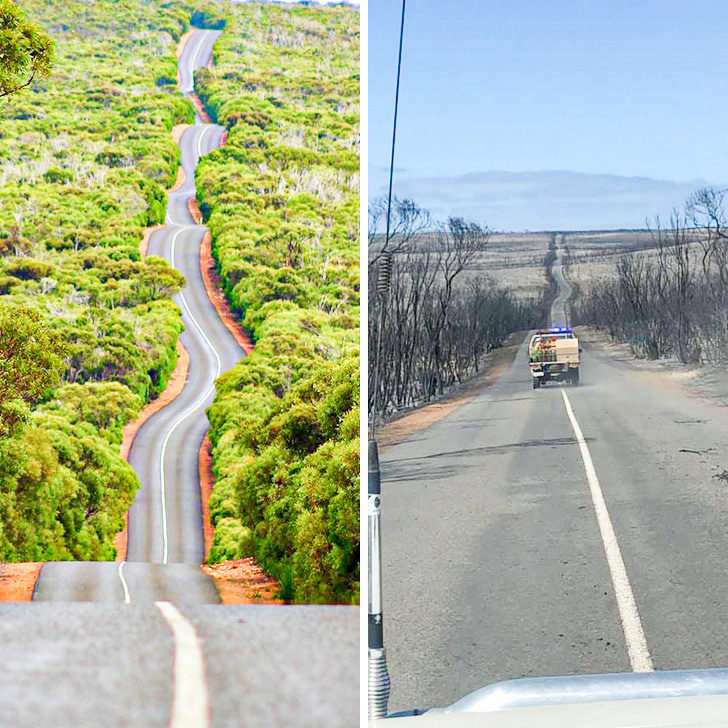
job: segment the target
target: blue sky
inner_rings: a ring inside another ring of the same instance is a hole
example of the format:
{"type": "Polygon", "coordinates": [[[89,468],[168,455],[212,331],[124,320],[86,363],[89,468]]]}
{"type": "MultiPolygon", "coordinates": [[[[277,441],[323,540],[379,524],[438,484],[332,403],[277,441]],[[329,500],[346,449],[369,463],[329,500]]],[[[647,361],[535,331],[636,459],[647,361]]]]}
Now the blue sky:
{"type": "MultiPolygon", "coordinates": [[[[728,181],[728,3],[723,0],[598,0],[454,0],[448,3],[431,0],[408,0],[396,159],[395,193],[405,193],[442,214],[464,214],[499,229],[556,229],[640,226],[646,217],[659,213],[663,218],[683,200],[685,189],[728,181]],[[501,171],[525,173],[557,170],[584,173],[568,181],[569,190],[579,183],[591,200],[591,212],[571,221],[567,196],[560,203],[559,175],[548,190],[555,199],[553,216],[532,215],[533,206],[545,188],[542,174],[530,188],[528,177],[521,174],[518,185],[531,193],[492,201],[482,184],[474,197],[471,175],[501,171]],[[629,204],[620,212],[625,186],[618,177],[644,178],[649,191],[641,211],[639,181],[629,181],[629,204]],[[433,179],[446,180],[448,203],[438,197],[433,179]],[[459,185],[468,200],[458,201],[459,185]],[[583,175],[601,175],[597,181],[583,175]]],[[[369,0],[369,197],[385,190],[390,150],[397,47],[401,4],[398,0],[369,0]]]]}

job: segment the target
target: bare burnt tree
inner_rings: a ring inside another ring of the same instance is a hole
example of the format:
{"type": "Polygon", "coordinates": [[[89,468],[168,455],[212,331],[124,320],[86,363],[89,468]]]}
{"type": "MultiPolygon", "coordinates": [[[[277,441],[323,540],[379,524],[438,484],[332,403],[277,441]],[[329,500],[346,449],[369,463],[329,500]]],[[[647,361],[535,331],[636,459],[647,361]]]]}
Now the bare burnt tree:
{"type": "MultiPolygon", "coordinates": [[[[386,296],[373,284],[369,290],[369,342],[381,341],[380,375],[376,384],[373,369],[369,373],[369,408],[371,413],[375,400],[378,410],[390,412],[409,408],[430,400],[451,385],[478,371],[484,354],[502,343],[511,331],[532,326],[537,316],[536,304],[517,302],[508,291],[498,288],[491,280],[481,277],[466,279],[464,274],[487,243],[489,234],[486,228],[458,219],[451,219],[437,231],[414,241],[391,257],[391,282],[386,296]]],[[[385,258],[377,253],[370,266],[369,281],[376,281],[385,258]]]]}
{"type": "Polygon", "coordinates": [[[486,248],[490,232],[475,223],[468,223],[460,218],[450,218],[447,224],[441,226],[437,240],[437,253],[435,259],[439,275],[440,285],[437,294],[437,309],[426,323],[429,341],[433,343],[425,364],[428,391],[430,397],[443,393],[445,386],[452,381],[451,361],[442,347],[444,343],[442,333],[448,325],[448,317],[450,313],[455,281],[472,261],[476,254],[486,248]]]}
{"type": "Polygon", "coordinates": [[[387,213],[388,206],[386,195],[373,201],[369,207],[369,226],[368,231],[369,263],[370,281],[372,269],[384,254],[394,254],[405,251],[416,236],[431,226],[431,222],[429,212],[420,207],[414,202],[407,199],[401,200],[395,196],[392,199],[390,219],[389,241],[386,237],[387,213]]]}
{"type": "Polygon", "coordinates": [[[704,188],[691,195],[686,204],[686,212],[694,229],[701,231],[698,240],[702,251],[701,262],[704,279],[708,285],[709,291],[714,298],[716,305],[721,305],[726,299],[728,282],[728,224],[724,208],[724,201],[727,191],[704,188]]]}
{"type": "Polygon", "coordinates": [[[688,198],[685,215],[673,214],[668,228],[662,228],[658,222],[652,233],[651,248],[623,256],[616,265],[614,278],[597,282],[581,298],[576,311],[576,321],[605,328],[612,337],[630,343],[638,355],[654,358],[674,356],[684,363],[693,364],[704,362],[725,363],[728,359],[728,228],[724,206],[726,191],[703,189],[688,198]]]}

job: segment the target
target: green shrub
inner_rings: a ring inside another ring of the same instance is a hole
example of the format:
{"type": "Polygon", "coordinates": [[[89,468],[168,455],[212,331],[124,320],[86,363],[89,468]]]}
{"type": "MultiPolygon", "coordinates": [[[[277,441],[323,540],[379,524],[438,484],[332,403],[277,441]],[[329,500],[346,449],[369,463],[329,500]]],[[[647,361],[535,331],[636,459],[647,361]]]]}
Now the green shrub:
{"type": "Polygon", "coordinates": [[[226,560],[244,558],[253,555],[253,540],[250,530],[244,527],[237,519],[230,517],[221,519],[216,525],[213,543],[211,547],[208,562],[215,563],[226,560]]]}
{"type": "Polygon", "coordinates": [[[214,523],[224,523],[227,537],[230,518],[251,532],[256,555],[264,567],[280,581],[283,598],[296,602],[358,602],[359,556],[358,493],[359,372],[358,365],[359,246],[358,146],[358,12],[348,7],[286,7],[259,5],[230,7],[226,31],[216,44],[216,67],[197,72],[194,85],[212,117],[230,131],[225,147],[202,160],[195,173],[198,199],[212,236],[212,247],[226,294],[255,342],[255,352],[218,380],[215,403],[208,409],[216,482],[211,504],[214,523]]]}

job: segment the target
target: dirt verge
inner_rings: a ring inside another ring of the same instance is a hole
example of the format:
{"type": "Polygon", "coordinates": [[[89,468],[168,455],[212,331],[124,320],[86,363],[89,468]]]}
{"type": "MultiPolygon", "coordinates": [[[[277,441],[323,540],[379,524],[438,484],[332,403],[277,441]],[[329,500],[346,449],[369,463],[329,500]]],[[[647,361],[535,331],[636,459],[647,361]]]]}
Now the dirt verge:
{"type": "Polygon", "coordinates": [[[483,389],[493,384],[512,364],[527,332],[517,332],[510,335],[503,346],[488,353],[484,359],[484,370],[461,384],[454,387],[440,399],[410,411],[388,422],[377,429],[377,442],[382,449],[400,443],[414,434],[423,430],[469,402],[483,389]]]}
{"type": "Polygon", "coordinates": [[[195,31],[193,30],[189,30],[181,36],[177,46],[176,52],[176,56],[179,60],[189,39],[193,35],[195,31]]]}
{"type": "Polygon", "coordinates": [[[178,146],[182,136],[185,131],[193,125],[191,124],[182,123],[173,126],[171,133],[172,139],[178,146]]]}
{"type": "Polygon", "coordinates": [[[188,210],[193,220],[196,225],[201,225],[203,221],[199,206],[196,198],[192,197],[193,198],[188,199],[187,204],[188,210]]]}
{"type": "MultiPolygon", "coordinates": [[[[179,60],[183,52],[187,42],[194,32],[195,31],[191,30],[185,33],[181,36],[176,49],[176,56],[179,60]]],[[[181,79],[179,70],[179,66],[177,69],[177,84],[179,85],[181,79]]]]}
{"type": "Polygon", "coordinates": [[[156,226],[149,227],[144,230],[143,237],[139,244],[139,248],[140,254],[142,259],[146,258],[151,235],[158,230],[164,227],[163,225],[154,225],[156,226]]]}
{"type": "Polygon", "coordinates": [[[174,184],[167,192],[174,192],[181,188],[184,184],[186,180],[186,175],[182,166],[183,165],[179,165],[176,180],[174,184]]]}
{"type": "Polygon", "coordinates": [[[34,587],[43,563],[39,562],[9,563],[0,563],[0,602],[31,602],[34,587]]]}
{"type": "Polygon", "coordinates": [[[198,461],[203,519],[204,541],[204,560],[207,561],[213,540],[214,532],[209,513],[209,500],[212,493],[214,482],[214,475],[212,471],[212,465],[211,444],[209,438],[209,433],[206,433],[199,451],[198,461]]]}
{"type": "Polygon", "coordinates": [[[224,604],[285,604],[282,600],[276,599],[274,595],[278,592],[279,586],[276,581],[264,573],[253,557],[231,560],[217,564],[201,566],[202,571],[212,578],[224,604]]]}
{"type": "MultiPolygon", "coordinates": [[[[217,564],[205,564],[201,566],[202,571],[212,578],[224,604],[282,604],[283,602],[274,596],[280,588],[276,580],[266,574],[253,557],[242,559],[230,560],[217,564]]],[[[200,449],[199,460],[199,474],[203,515],[205,550],[205,560],[207,560],[212,543],[214,532],[209,513],[209,501],[214,484],[209,436],[206,434],[200,449]]]]}
{"type": "Polygon", "coordinates": [[[201,270],[207,294],[223,323],[233,336],[240,347],[249,355],[253,352],[254,346],[232,311],[228,300],[223,293],[221,280],[217,272],[215,262],[211,252],[211,235],[208,230],[204,236],[200,251],[200,260],[201,270]]]}
{"type": "Polygon", "coordinates": [[[205,109],[199,97],[196,93],[192,92],[190,95],[190,99],[197,112],[201,119],[205,123],[213,123],[211,118],[205,109]]]}

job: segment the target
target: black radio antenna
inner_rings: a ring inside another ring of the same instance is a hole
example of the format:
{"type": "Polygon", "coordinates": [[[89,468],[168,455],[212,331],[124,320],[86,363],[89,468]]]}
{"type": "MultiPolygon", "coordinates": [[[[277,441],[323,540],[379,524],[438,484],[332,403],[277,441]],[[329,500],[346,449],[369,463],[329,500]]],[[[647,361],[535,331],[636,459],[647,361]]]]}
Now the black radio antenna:
{"type": "Polygon", "coordinates": [[[402,0],[402,9],[399,45],[389,180],[385,242],[379,266],[377,280],[377,290],[380,297],[380,312],[375,357],[373,409],[368,446],[368,595],[368,718],[373,719],[386,717],[390,690],[390,680],[386,662],[383,633],[382,585],[381,570],[381,481],[378,450],[375,434],[379,389],[382,349],[382,338],[385,321],[386,304],[390,289],[392,265],[392,254],[389,250],[391,231],[391,210],[397,122],[406,0],[402,0]]]}

